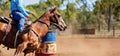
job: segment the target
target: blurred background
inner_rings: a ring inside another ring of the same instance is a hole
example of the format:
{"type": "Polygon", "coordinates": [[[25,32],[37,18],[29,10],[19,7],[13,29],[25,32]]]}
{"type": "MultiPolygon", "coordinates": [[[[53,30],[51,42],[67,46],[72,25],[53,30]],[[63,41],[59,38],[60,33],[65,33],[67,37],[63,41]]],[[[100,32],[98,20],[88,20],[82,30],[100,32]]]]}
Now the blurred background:
{"type": "MultiPolygon", "coordinates": [[[[64,32],[59,32],[58,30],[58,35],[61,35],[76,36],[78,35],[87,37],[86,36],[88,37],[86,38],[92,37],[96,37],[97,35],[97,39],[99,37],[104,37],[108,38],[109,36],[109,38],[114,37],[120,37],[120,0],[24,0],[24,7],[25,5],[27,9],[34,12],[38,18],[39,17],[47,10],[50,9],[51,6],[55,6],[56,4],[58,6],[58,10],[61,14],[64,20],[68,27],[68,29],[64,32]]],[[[10,12],[10,2],[7,0],[0,0],[0,16],[8,16],[10,12]]],[[[37,19],[31,16],[32,17],[31,20],[33,21],[37,19]]]]}
{"type": "MultiPolygon", "coordinates": [[[[60,56],[120,56],[120,20],[120,0],[24,0],[24,6],[26,6],[26,10],[27,9],[35,13],[37,17],[39,17],[46,11],[50,9],[50,7],[57,5],[58,7],[57,11],[58,10],[59,11],[68,27],[66,31],[63,31],[61,32],[57,30],[57,35],[58,33],[57,40],[57,55],[60,56]]],[[[10,9],[10,2],[7,0],[0,0],[0,16],[5,16],[9,17],[10,9]]],[[[2,48],[2,46],[0,46],[0,56],[9,56],[14,54],[15,49],[13,49],[7,50],[6,48],[2,48]]],[[[33,21],[37,19],[31,16],[31,20],[33,21]]]]}

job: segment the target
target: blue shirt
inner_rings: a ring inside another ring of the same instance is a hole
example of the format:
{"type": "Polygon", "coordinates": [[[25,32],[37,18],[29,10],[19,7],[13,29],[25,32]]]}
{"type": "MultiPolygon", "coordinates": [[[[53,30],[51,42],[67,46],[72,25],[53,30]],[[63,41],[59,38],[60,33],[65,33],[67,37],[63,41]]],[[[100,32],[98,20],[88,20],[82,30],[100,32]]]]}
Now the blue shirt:
{"type": "Polygon", "coordinates": [[[23,1],[21,0],[11,0],[11,7],[10,5],[11,9],[11,13],[12,11],[16,11],[16,10],[21,12],[24,16],[28,16],[29,12],[29,11],[24,8],[23,1]]]}

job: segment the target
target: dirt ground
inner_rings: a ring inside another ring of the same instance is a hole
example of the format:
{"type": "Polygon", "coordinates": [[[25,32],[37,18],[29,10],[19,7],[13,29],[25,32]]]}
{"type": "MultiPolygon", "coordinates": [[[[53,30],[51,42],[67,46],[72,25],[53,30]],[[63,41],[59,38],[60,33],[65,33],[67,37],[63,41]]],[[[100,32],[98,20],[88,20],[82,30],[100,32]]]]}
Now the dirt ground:
{"type": "Polygon", "coordinates": [[[72,38],[59,38],[57,42],[57,44],[58,50],[57,48],[58,52],[58,56],[120,56],[120,39],[86,39],[72,38]]]}
{"type": "MultiPolygon", "coordinates": [[[[87,39],[73,38],[57,38],[57,52],[58,56],[120,56],[120,39],[87,39]]],[[[0,56],[13,56],[13,54],[15,50],[13,49],[11,49],[7,51],[7,49],[5,48],[1,48],[3,47],[1,44],[0,49],[0,56]]],[[[23,56],[23,54],[19,55],[22,56],[23,56]]]]}

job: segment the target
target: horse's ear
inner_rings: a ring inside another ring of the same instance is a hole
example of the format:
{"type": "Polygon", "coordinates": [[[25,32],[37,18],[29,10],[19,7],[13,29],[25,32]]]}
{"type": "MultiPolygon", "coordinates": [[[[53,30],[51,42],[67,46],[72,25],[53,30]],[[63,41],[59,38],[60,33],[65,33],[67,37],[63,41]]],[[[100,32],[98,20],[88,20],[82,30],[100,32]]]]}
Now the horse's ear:
{"type": "Polygon", "coordinates": [[[53,6],[55,7],[52,7],[50,11],[51,13],[55,11],[56,11],[57,7],[58,6],[53,6]]]}

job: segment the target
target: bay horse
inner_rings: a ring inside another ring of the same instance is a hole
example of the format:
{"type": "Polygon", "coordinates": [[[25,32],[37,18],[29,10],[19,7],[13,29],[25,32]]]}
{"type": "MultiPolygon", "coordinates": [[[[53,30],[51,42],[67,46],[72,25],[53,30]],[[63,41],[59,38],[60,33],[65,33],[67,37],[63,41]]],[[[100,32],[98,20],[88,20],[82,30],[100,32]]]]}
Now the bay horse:
{"type": "Polygon", "coordinates": [[[27,55],[29,51],[35,51],[38,47],[42,38],[45,36],[48,31],[51,24],[55,25],[59,30],[64,31],[66,29],[66,25],[61,16],[59,12],[58,14],[57,7],[52,7],[51,9],[47,11],[40,17],[36,20],[28,27],[26,27],[26,31],[25,29],[18,37],[17,40],[16,47],[13,46],[16,44],[14,44],[16,32],[17,32],[16,26],[12,26],[11,24],[9,25],[8,34],[6,37],[5,41],[2,41],[3,38],[5,34],[6,28],[7,30],[7,25],[9,24],[1,22],[0,23],[0,44],[2,44],[9,48],[16,48],[16,50],[14,54],[14,56],[20,56],[18,55],[22,52],[24,52],[25,55],[23,56],[26,56],[27,55]]]}

